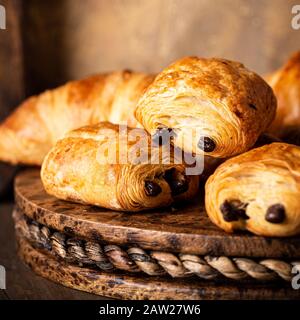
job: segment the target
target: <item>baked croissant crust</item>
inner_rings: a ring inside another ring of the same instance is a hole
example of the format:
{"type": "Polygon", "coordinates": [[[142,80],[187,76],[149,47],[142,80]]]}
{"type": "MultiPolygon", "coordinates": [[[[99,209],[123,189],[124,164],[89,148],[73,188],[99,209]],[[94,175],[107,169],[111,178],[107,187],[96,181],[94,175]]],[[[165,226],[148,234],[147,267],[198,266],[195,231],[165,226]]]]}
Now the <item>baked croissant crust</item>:
{"type": "Polygon", "coordinates": [[[219,166],[212,176],[210,176],[205,185],[205,205],[207,213],[213,223],[228,232],[232,232],[236,230],[248,230],[258,235],[266,236],[281,237],[292,236],[300,233],[300,148],[295,146],[284,143],[273,143],[252,150],[228,160],[219,166]]]}
{"type": "Polygon", "coordinates": [[[126,126],[118,126],[107,122],[103,122],[93,126],[84,127],[70,132],[52,148],[42,164],[41,177],[46,191],[57,198],[104,207],[109,209],[125,211],[135,211],[168,206],[174,202],[191,199],[197,193],[199,186],[199,176],[186,176],[186,164],[175,164],[176,157],[173,149],[165,147],[155,147],[151,149],[151,138],[145,130],[128,128],[128,138],[119,132],[126,130],[126,126]],[[148,162],[151,155],[152,163],[148,162]],[[139,141],[137,150],[136,141],[139,141]]]}
{"type": "Polygon", "coordinates": [[[73,81],[55,89],[47,91],[37,96],[33,96],[20,105],[0,126],[0,160],[12,163],[20,163],[34,165],[41,165],[44,157],[55,143],[67,132],[85,125],[95,124],[101,121],[109,121],[115,123],[127,123],[131,126],[137,125],[134,115],[134,109],[139,98],[149,84],[153,80],[153,76],[126,71],[95,75],[82,80],[73,81]]]}
{"type": "Polygon", "coordinates": [[[275,116],[276,106],[276,99],[270,87],[261,77],[245,68],[241,63],[217,58],[208,59],[193,57],[188,57],[177,61],[162,71],[144,93],[138,103],[135,113],[136,118],[142,125],[155,139],[160,133],[164,134],[167,129],[173,132],[173,144],[187,152],[198,154],[204,154],[214,157],[227,157],[247,151],[255,142],[258,137],[270,124],[275,116]]]}
{"type": "Polygon", "coordinates": [[[276,97],[278,106],[277,109],[276,116],[269,129],[270,132],[280,137],[286,136],[286,132],[291,131],[292,128],[298,127],[299,132],[300,120],[300,51],[293,54],[281,68],[272,74],[266,77],[266,80],[270,85],[272,87],[276,97]]]}

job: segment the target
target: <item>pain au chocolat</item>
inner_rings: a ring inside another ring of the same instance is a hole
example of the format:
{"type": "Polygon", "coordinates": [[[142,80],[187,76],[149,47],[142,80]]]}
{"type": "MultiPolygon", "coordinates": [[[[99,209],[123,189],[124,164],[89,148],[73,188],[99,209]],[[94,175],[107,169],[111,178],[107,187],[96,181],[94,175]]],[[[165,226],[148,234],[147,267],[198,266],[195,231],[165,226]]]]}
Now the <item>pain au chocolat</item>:
{"type": "Polygon", "coordinates": [[[276,99],[270,87],[261,77],[245,68],[243,64],[223,59],[213,58],[209,59],[194,57],[189,57],[178,60],[162,71],[150,85],[140,99],[135,112],[136,118],[148,132],[152,135],[154,140],[160,142],[160,136],[172,135],[173,144],[187,152],[208,155],[214,157],[229,157],[247,151],[253,146],[260,134],[266,130],[274,118],[276,109],[276,99]]]}
{"type": "Polygon", "coordinates": [[[221,228],[228,232],[232,232],[236,230],[248,230],[258,235],[266,236],[281,237],[292,236],[300,233],[300,148],[295,146],[284,143],[273,143],[252,150],[228,160],[221,164],[209,178],[206,183],[205,188],[205,205],[207,213],[211,220],[221,228]]]}
{"type": "Polygon", "coordinates": [[[180,160],[172,147],[151,146],[151,138],[145,130],[128,128],[124,126],[118,126],[107,122],[103,122],[96,125],[84,127],[70,132],[63,139],[59,140],[46,157],[42,165],[41,178],[46,191],[50,194],[60,199],[95,205],[115,210],[126,211],[135,211],[168,206],[177,201],[188,200],[195,196],[199,187],[199,176],[186,174],[187,165],[180,160]],[[122,130],[128,130],[127,135],[121,134],[122,130]]]}

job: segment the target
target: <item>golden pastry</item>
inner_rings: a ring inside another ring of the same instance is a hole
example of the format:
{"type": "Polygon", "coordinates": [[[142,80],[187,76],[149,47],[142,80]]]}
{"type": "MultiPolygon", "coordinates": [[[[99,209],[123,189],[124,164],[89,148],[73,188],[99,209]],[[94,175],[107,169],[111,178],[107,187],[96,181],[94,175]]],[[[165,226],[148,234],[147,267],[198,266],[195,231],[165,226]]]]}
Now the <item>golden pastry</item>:
{"type": "Polygon", "coordinates": [[[295,146],[284,143],[273,143],[252,150],[226,161],[217,168],[213,175],[210,176],[205,185],[205,205],[207,213],[211,220],[221,228],[228,232],[232,232],[236,230],[248,230],[258,235],[280,237],[292,236],[300,233],[300,148],[295,146]]]}
{"type": "Polygon", "coordinates": [[[128,120],[128,125],[134,126],[137,124],[133,114],[134,109],[138,99],[153,79],[152,75],[148,75],[127,71],[96,75],[79,81],[73,81],[53,90],[49,90],[37,96],[32,97],[28,99],[23,103],[0,125],[0,160],[14,163],[18,163],[40,165],[48,152],[55,143],[59,139],[67,132],[73,129],[86,125],[94,124],[103,121],[109,121],[115,123],[126,123],[128,120]]]}
{"type": "Polygon", "coordinates": [[[62,199],[105,207],[109,209],[125,211],[139,211],[147,209],[168,206],[174,202],[190,199],[197,193],[199,186],[199,176],[186,176],[186,164],[175,164],[176,155],[169,147],[157,147],[151,148],[151,138],[144,129],[128,129],[128,141],[126,135],[121,134],[127,127],[121,126],[119,132],[119,126],[105,122],[92,126],[84,127],[70,132],[54,146],[46,157],[42,165],[41,176],[46,191],[50,194],[62,199]],[[152,162],[148,163],[151,155],[152,162]]]}
{"type": "Polygon", "coordinates": [[[275,119],[268,130],[280,137],[287,135],[285,131],[290,131],[293,127],[293,131],[297,126],[299,132],[300,122],[300,51],[291,56],[285,64],[278,70],[265,78],[273,89],[276,97],[278,106],[275,119]]]}
{"type": "Polygon", "coordinates": [[[247,151],[255,142],[260,134],[265,131],[274,118],[276,109],[276,100],[271,89],[265,81],[256,74],[248,70],[240,63],[218,58],[207,59],[194,57],[188,57],[177,61],[162,71],[144,93],[138,103],[135,113],[137,119],[148,132],[153,135],[153,139],[159,142],[160,136],[171,135],[170,138],[176,146],[181,148],[185,151],[197,154],[204,154],[215,157],[227,157],[247,151]]]}

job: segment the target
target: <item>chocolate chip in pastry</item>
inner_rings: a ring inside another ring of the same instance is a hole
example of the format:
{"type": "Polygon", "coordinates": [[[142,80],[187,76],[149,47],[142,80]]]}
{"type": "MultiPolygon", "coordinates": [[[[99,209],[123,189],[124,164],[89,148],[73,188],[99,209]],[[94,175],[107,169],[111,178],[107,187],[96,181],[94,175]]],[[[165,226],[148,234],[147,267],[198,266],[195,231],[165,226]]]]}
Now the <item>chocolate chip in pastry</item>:
{"type": "Polygon", "coordinates": [[[186,171],[187,165],[178,159],[171,146],[151,146],[151,138],[145,130],[128,128],[127,135],[120,134],[126,130],[125,126],[119,126],[104,122],[93,126],[84,127],[70,132],[63,139],[58,141],[46,157],[42,167],[41,175],[44,186],[48,193],[61,199],[101,206],[109,209],[125,211],[139,211],[147,209],[169,206],[174,202],[182,201],[190,199],[196,195],[199,189],[199,175],[188,176],[186,171]]]}
{"type": "Polygon", "coordinates": [[[205,205],[207,213],[211,220],[221,228],[228,232],[232,232],[236,230],[248,230],[258,235],[278,237],[294,236],[300,233],[300,148],[295,146],[284,143],[273,143],[252,150],[230,159],[226,161],[217,168],[213,175],[210,176],[205,185],[205,205]]]}
{"type": "Polygon", "coordinates": [[[188,57],[177,61],[162,71],[144,93],[138,103],[135,113],[137,119],[147,131],[157,140],[157,132],[164,128],[165,132],[173,131],[172,143],[186,152],[224,158],[244,152],[251,148],[261,133],[266,130],[274,118],[276,109],[276,99],[270,87],[261,77],[245,68],[241,63],[216,58],[208,59],[193,57],[188,57]]]}

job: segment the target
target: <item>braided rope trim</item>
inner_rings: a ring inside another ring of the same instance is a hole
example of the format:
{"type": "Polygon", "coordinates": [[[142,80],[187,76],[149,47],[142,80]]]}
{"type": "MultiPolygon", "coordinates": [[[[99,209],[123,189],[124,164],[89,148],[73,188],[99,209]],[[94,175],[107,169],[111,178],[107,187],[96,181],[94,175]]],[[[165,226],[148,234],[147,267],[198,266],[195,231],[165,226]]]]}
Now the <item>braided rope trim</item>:
{"type": "Polygon", "coordinates": [[[49,229],[48,227],[40,224],[24,215],[16,221],[15,227],[17,232],[27,239],[35,247],[44,249],[54,256],[67,262],[82,266],[86,266],[95,267],[107,272],[111,272],[115,270],[121,270],[132,273],[141,272],[151,276],[164,276],[168,275],[174,278],[183,277],[187,277],[195,275],[202,279],[213,280],[220,278],[224,278],[235,280],[242,280],[253,279],[261,281],[274,281],[280,279],[290,282],[293,276],[292,270],[295,266],[300,271],[300,261],[290,262],[274,259],[257,260],[246,258],[234,258],[223,256],[217,257],[207,256],[201,256],[189,254],[178,254],[156,251],[146,251],[138,247],[132,246],[126,249],[110,244],[106,245],[91,241],[71,237],[64,233],[49,229]]]}

